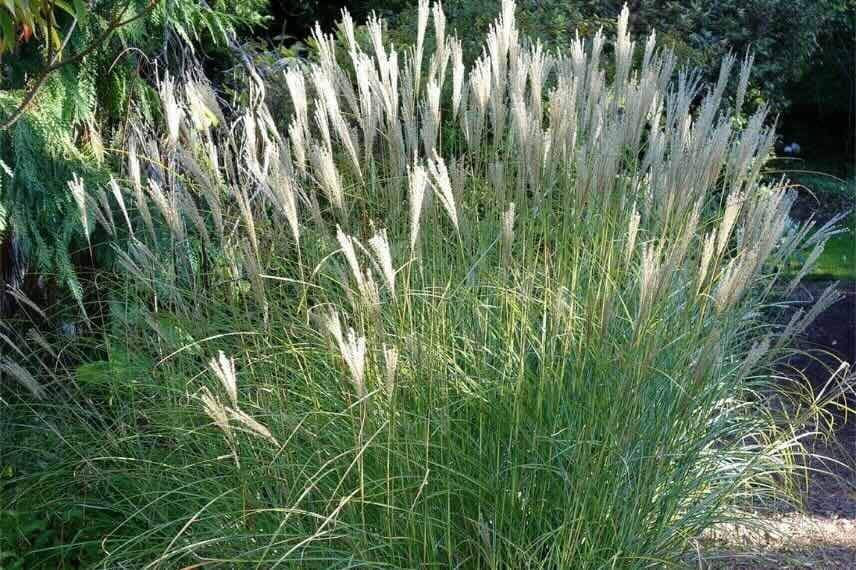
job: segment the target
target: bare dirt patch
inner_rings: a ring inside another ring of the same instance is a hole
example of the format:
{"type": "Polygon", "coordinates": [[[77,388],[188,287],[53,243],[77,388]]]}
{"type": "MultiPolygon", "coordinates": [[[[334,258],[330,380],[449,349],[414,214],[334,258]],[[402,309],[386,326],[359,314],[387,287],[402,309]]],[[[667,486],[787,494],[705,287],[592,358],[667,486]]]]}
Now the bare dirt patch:
{"type": "MultiPolygon", "coordinates": [[[[767,530],[761,531],[722,525],[704,539],[697,558],[689,563],[690,567],[705,569],[831,569],[856,569],[856,415],[842,412],[836,415],[837,428],[833,440],[817,439],[808,445],[815,455],[811,464],[813,470],[803,498],[804,503],[802,511],[782,509],[760,515],[767,530]]],[[[845,297],[825,311],[806,332],[799,348],[813,351],[811,356],[803,355],[792,358],[788,364],[796,374],[802,374],[816,391],[822,388],[841,361],[856,364],[856,281],[838,285],[845,297]]],[[[792,301],[810,304],[829,283],[811,281],[800,288],[792,301]]],[[[840,402],[856,410],[856,393],[850,392],[840,402]]]]}

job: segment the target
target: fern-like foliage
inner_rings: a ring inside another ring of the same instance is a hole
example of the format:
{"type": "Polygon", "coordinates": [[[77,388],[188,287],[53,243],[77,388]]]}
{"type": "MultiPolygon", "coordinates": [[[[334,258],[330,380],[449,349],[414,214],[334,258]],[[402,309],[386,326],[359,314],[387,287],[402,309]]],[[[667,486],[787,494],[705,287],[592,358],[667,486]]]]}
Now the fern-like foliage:
{"type": "MultiPolygon", "coordinates": [[[[30,271],[53,275],[60,286],[66,287],[79,302],[84,292],[76,274],[70,252],[88,246],[91,228],[83,226],[78,206],[67,185],[75,174],[83,179],[85,188],[93,189],[108,182],[113,164],[122,159],[110,155],[110,146],[121,147],[131,108],[149,118],[158,114],[157,98],[150,82],[162,67],[159,62],[176,43],[209,49],[227,44],[240,28],[262,23],[268,0],[213,1],[185,0],[162,0],[147,14],[148,0],[99,0],[90,3],[84,19],[60,15],[58,26],[63,32],[64,52],[58,56],[65,59],[86,49],[119,17],[133,22],[116,30],[104,44],[83,59],[63,67],[50,75],[20,119],[0,134],[0,241],[15,237],[27,254],[30,271]]],[[[0,123],[15,112],[43,69],[57,59],[56,42],[31,38],[6,56],[7,72],[0,80],[0,123]]],[[[0,283],[0,296],[6,287],[0,283]]]]}

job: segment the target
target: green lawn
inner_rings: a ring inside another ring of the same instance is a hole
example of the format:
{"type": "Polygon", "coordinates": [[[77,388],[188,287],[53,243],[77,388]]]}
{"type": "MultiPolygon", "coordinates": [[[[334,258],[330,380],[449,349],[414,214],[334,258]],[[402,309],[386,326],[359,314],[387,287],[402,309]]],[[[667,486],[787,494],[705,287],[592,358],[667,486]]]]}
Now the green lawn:
{"type": "Polygon", "coordinates": [[[801,186],[803,191],[810,192],[816,205],[816,213],[822,221],[842,211],[851,210],[850,216],[839,224],[849,231],[837,235],[830,239],[812,271],[808,274],[807,279],[818,280],[835,279],[856,280],[856,211],[851,211],[856,205],[856,178],[843,179],[823,172],[831,171],[834,164],[813,160],[797,169],[788,173],[793,182],[801,186]]]}
{"type": "Polygon", "coordinates": [[[838,235],[830,239],[809,278],[814,279],[827,279],[856,280],[856,215],[852,214],[845,223],[849,231],[838,235]]]}

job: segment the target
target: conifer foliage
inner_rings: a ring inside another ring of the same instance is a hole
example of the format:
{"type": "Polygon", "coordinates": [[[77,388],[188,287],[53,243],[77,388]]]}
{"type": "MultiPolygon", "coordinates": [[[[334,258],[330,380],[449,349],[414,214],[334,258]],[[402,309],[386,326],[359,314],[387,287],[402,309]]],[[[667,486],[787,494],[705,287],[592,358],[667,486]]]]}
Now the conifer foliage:
{"type": "MultiPolygon", "coordinates": [[[[150,85],[166,56],[178,47],[196,52],[198,45],[226,47],[239,28],[261,24],[267,0],[201,2],[194,0],[108,0],[64,2],[46,0],[37,2],[4,2],[0,7],[0,54],[6,62],[6,74],[0,78],[0,183],[0,240],[23,253],[15,258],[25,267],[0,267],[0,274],[16,282],[27,271],[55,276],[59,286],[68,287],[79,302],[83,292],[71,261],[70,251],[88,245],[92,227],[82,227],[76,214],[82,204],[68,187],[75,173],[88,183],[83,187],[102,185],[109,177],[112,147],[121,147],[126,137],[127,117],[132,109],[155,121],[159,115],[157,99],[150,85]]],[[[91,198],[83,197],[83,208],[91,207],[91,198]]]]}

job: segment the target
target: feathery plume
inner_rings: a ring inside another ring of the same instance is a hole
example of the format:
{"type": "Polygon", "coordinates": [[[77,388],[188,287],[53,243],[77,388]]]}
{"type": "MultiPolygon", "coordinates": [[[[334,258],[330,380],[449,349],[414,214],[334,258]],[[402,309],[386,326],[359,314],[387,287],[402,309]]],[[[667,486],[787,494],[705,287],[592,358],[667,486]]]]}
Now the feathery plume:
{"type": "Polygon", "coordinates": [[[657,299],[662,271],[661,253],[661,249],[650,242],[643,245],[640,269],[640,313],[644,315],[657,299]]]}
{"type": "Polygon", "coordinates": [[[239,186],[238,191],[233,193],[233,195],[239,207],[240,214],[245,226],[245,232],[250,241],[255,257],[260,256],[260,249],[253,212],[250,204],[250,200],[247,195],[243,186],[239,186]]]}
{"type": "Polygon", "coordinates": [[[168,142],[171,147],[177,145],[182,118],[184,117],[184,111],[179,105],[175,96],[175,84],[168,72],[159,86],[160,96],[163,106],[166,121],[168,134],[168,142]]]}
{"type": "Polygon", "coordinates": [[[727,244],[741,207],[745,199],[745,195],[740,192],[731,192],[726,199],[726,208],[717,235],[717,255],[722,255],[727,244]]]}
{"type": "Polygon", "coordinates": [[[391,393],[394,387],[398,364],[399,356],[398,350],[394,347],[388,347],[385,343],[382,347],[385,365],[386,379],[386,384],[387,390],[391,393]]]}
{"type": "Polygon", "coordinates": [[[232,433],[229,423],[226,409],[220,401],[212,395],[208,389],[203,386],[201,395],[199,397],[206,413],[224,434],[231,443],[232,433]]]}
{"type": "Polygon", "coordinates": [[[75,173],[72,180],[68,181],[68,187],[78,208],[80,218],[84,233],[89,243],[90,235],[88,213],[87,196],[84,187],[83,179],[75,173]]]}
{"type": "Polygon", "coordinates": [[[37,399],[42,400],[45,396],[45,389],[28,371],[15,362],[5,359],[0,359],[0,372],[5,372],[25,388],[37,399]]]}
{"type": "Polygon", "coordinates": [[[364,276],[357,259],[354,244],[356,240],[352,237],[345,234],[337,224],[337,239],[348,264],[360,290],[362,290],[365,286],[364,276]]]}
{"type": "Polygon", "coordinates": [[[515,202],[510,202],[508,207],[502,216],[501,234],[503,251],[506,262],[511,261],[511,254],[514,235],[515,211],[515,202]]]}
{"type": "Polygon", "coordinates": [[[338,314],[334,309],[330,308],[327,314],[322,318],[322,323],[326,331],[331,335],[338,345],[342,345],[343,339],[342,328],[340,318],[338,314]]]}
{"type": "Polygon", "coordinates": [[[364,379],[365,369],[366,338],[357,336],[354,330],[351,327],[348,332],[346,341],[341,347],[342,356],[346,363],[351,373],[352,377],[358,396],[361,398],[366,396],[365,378],[364,379]]]}
{"type": "Polygon", "coordinates": [[[421,130],[422,136],[425,155],[431,155],[435,150],[437,138],[440,126],[440,86],[432,79],[427,83],[426,94],[426,105],[423,106],[422,113],[422,128],[421,130]]]}
{"type": "Polygon", "coordinates": [[[433,154],[433,158],[428,160],[427,165],[432,177],[432,187],[440,200],[450,219],[456,231],[459,231],[458,216],[450,178],[444,161],[434,149],[433,154]]]}
{"type": "Polygon", "coordinates": [[[111,191],[122,212],[129,231],[132,237],[134,235],[133,228],[124,200],[121,189],[115,179],[111,175],[110,184],[111,191]]]}
{"type": "Polygon", "coordinates": [[[292,236],[297,244],[300,240],[300,225],[298,215],[297,198],[296,200],[297,188],[296,181],[292,180],[287,174],[283,173],[278,178],[274,180],[274,192],[278,199],[277,201],[280,207],[284,212],[287,220],[292,231],[292,236]]]}
{"type": "Polygon", "coordinates": [[[798,273],[790,282],[786,288],[785,294],[790,294],[802,280],[814,267],[825,248],[827,241],[825,240],[815,244],[804,263],[802,265],[798,273]]]}
{"type": "MultiPolygon", "coordinates": [[[[316,108],[316,118],[319,122],[319,126],[322,130],[322,136],[325,129],[329,133],[329,127],[327,122],[318,115],[323,115],[325,111],[340,143],[344,146],[358,176],[362,177],[359,155],[355,142],[352,138],[337,99],[337,91],[334,87],[334,82],[329,73],[321,67],[314,66],[311,73],[311,77],[316,90],[319,94],[320,110],[316,108]]],[[[328,150],[331,150],[329,134],[325,136],[325,143],[328,143],[328,150]]]]}
{"type": "Polygon", "coordinates": [[[391,295],[395,296],[395,271],[393,265],[390,246],[387,236],[387,232],[384,228],[369,239],[369,245],[374,253],[376,261],[379,267],[389,289],[391,295]]]}
{"type": "Polygon", "coordinates": [[[461,41],[457,37],[450,39],[450,47],[452,62],[452,115],[455,119],[458,114],[464,89],[464,75],[465,69],[463,61],[463,53],[461,41]]]}
{"type": "Polygon", "coordinates": [[[331,204],[341,213],[345,212],[344,194],[340,176],[331,152],[323,146],[318,145],[314,145],[310,157],[321,187],[331,204]]]}
{"type": "Polygon", "coordinates": [[[700,291],[704,283],[709,270],[711,261],[713,256],[716,238],[716,230],[714,230],[705,235],[702,255],[700,261],[698,281],[697,292],[700,291]]]}
{"type": "Polygon", "coordinates": [[[289,145],[296,163],[298,173],[305,177],[307,172],[306,167],[307,162],[306,153],[306,140],[304,135],[305,130],[301,125],[296,117],[288,124],[289,145]]]}
{"type": "Polygon", "coordinates": [[[132,134],[129,138],[128,145],[128,170],[129,176],[135,188],[139,188],[141,185],[141,175],[140,166],[137,149],[138,145],[137,136],[132,134]]]}
{"type": "Polygon", "coordinates": [[[388,78],[388,65],[389,61],[384,47],[383,36],[383,26],[381,21],[374,12],[368,16],[366,24],[370,39],[373,46],[381,77],[388,78]]]}
{"type": "Polygon", "coordinates": [[[232,420],[244,425],[250,432],[262,438],[267,440],[275,446],[279,446],[279,442],[277,440],[272,434],[269,429],[241,410],[236,408],[229,408],[227,407],[223,409],[228,413],[232,420]]]}
{"type": "Polygon", "coordinates": [[[375,104],[375,99],[371,86],[380,83],[374,73],[374,64],[366,54],[361,53],[355,57],[354,63],[358,89],[360,110],[358,117],[360,127],[363,133],[363,144],[366,162],[373,157],[372,151],[378,119],[378,111],[375,104]]]}
{"type": "Polygon", "coordinates": [[[734,112],[738,113],[742,112],[742,108],[747,90],[752,67],[754,62],[754,54],[747,50],[746,54],[743,61],[740,72],[738,86],[736,96],[734,112]]]}
{"type": "Polygon", "coordinates": [[[633,212],[630,217],[628,228],[628,234],[625,252],[625,263],[629,263],[633,255],[637,236],[641,219],[641,217],[634,204],[633,209],[632,207],[633,212]]]}
{"type": "Polygon", "coordinates": [[[206,131],[212,127],[218,125],[220,121],[214,109],[210,105],[216,105],[216,98],[205,88],[204,84],[198,81],[188,80],[184,86],[185,95],[189,108],[189,115],[194,128],[198,131],[206,131]]]}
{"type": "Polygon", "coordinates": [[[218,356],[209,360],[209,368],[219,380],[226,391],[233,406],[237,409],[238,403],[237,382],[234,359],[226,357],[223,351],[219,351],[218,356]]]}
{"type": "Polygon", "coordinates": [[[354,238],[345,234],[337,224],[337,239],[351,271],[357,284],[357,287],[364,302],[371,307],[376,307],[379,303],[379,292],[370,268],[363,272],[360,266],[356,254],[355,244],[364,250],[362,245],[354,238]]]}
{"type": "Polygon", "coordinates": [[[627,83],[627,78],[632,61],[632,57],[634,49],[634,43],[630,39],[630,34],[628,33],[629,15],[629,6],[625,3],[621,11],[618,19],[615,46],[616,72],[614,82],[617,88],[622,90],[627,83]]]}
{"type": "Polygon", "coordinates": [[[417,12],[417,37],[416,46],[413,59],[413,72],[411,80],[412,90],[414,96],[418,95],[419,91],[419,84],[421,77],[421,67],[423,55],[425,34],[430,13],[428,0],[419,0],[417,12]]]}
{"type": "Polygon", "coordinates": [[[481,135],[484,124],[484,119],[491,96],[492,90],[492,84],[491,67],[488,59],[484,55],[476,61],[476,62],[470,73],[469,87],[470,86],[472,103],[470,107],[474,112],[474,118],[471,125],[469,125],[472,130],[470,140],[470,144],[471,148],[478,148],[481,141],[481,135]]]}
{"type": "Polygon", "coordinates": [[[759,260],[757,250],[753,249],[745,249],[739,255],[731,260],[721,276],[714,296],[717,312],[721,313],[734,306],[740,301],[750,284],[759,260]]]}
{"type": "Polygon", "coordinates": [[[176,190],[177,206],[182,213],[189,219],[207,247],[211,247],[210,239],[205,222],[200,214],[193,197],[186,189],[180,187],[176,190]]]}
{"type": "Polygon", "coordinates": [[[353,328],[349,328],[346,337],[343,333],[338,313],[331,309],[323,323],[325,328],[335,341],[341,356],[349,371],[358,395],[362,399],[366,394],[364,377],[365,369],[366,337],[358,337],[353,328]]]}
{"type": "Polygon", "coordinates": [[[410,240],[411,250],[415,251],[419,233],[422,208],[425,195],[425,191],[428,181],[428,176],[423,166],[414,160],[414,164],[409,170],[408,176],[409,182],[409,194],[408,192],[410,211],[410,240]]]}
{"type": "Polygon", "coordinates": [[[341,9],[341,18],[339,24],[340,29],[342,30],[345,36],[349,52],[354,56],[359,50],[359,46],[356,41],[354,22],[350,14],[346,8],[341,9]]]}
{"type": "Polygon", "coordinates": [[[329,123],[328,114],[321,104],[314,109],[313,115],[318,131],[320,134],[326,151],[332,154],[332,140],[331,131],[329,123]]]}
{"type": "Polygon", "coordinates": [[[842,294],[837,289],[839,282],[834,282],[827,287],[814,302],[807,313],[804,309],[800,309],[794,313],[788,323],[779,335],[775,345],[777,349],[787,345],[794,337],[799,335],[823,312],[833,304],[841,300],[842,294]]]}
{"type": "Polygon", "coordinates": [[[154,179],[150,178],[148,186],[149,195],[157,207],[172,232],[174,238],[178,241],[183,241],[185,234],[181,218],[174,204],[171,203],[164,193],[160,186],[154,179]]]}
{"type": "Polygon", "coordinates": [[[312,36],[316,43],[320,61],[322,66],[327,69],[332,69],[336,67],[336,54],[334,38],[331,34],[324,34],[321,29],[320,24],[316,22],[312,32],[312,36]]]}
{"type": "MultiPolygon", "coordinates": [[[[438,54],[445,49],[446,43],[445,31],[446,21],[445,15],[443,9],[442,4],[439,0],[432,6],[432,15],[435,33],[435,48],[438,54]]],[[[440,79],[440,83],[442,83],[442,79],[440,79]]],[[[440,59],[439,54],[437,59],[440,59]]]]}
{"type": "Polygon", "coordinates": [[[116,228],[115,221],[107,193],[103,186],[96,186],[96,197],[89,196],[90,200],[93,204],[93,211],[99,224],[103,227],[114,237],[116,236],[116,228]]]}
{"type": "Polygon", "coordinates": [[[529,57],[529,75],[531,112],[539,127],[541,126],[543,111],[542,107],[543,95],[543,85],[554,63],[553,59],[548,55],[539,41],[534,46],[529,57]]]}

